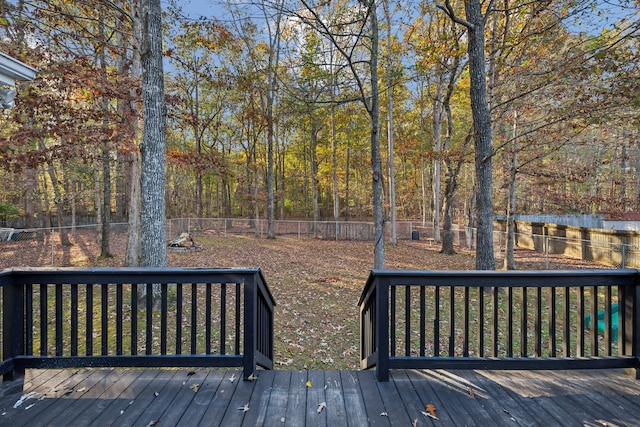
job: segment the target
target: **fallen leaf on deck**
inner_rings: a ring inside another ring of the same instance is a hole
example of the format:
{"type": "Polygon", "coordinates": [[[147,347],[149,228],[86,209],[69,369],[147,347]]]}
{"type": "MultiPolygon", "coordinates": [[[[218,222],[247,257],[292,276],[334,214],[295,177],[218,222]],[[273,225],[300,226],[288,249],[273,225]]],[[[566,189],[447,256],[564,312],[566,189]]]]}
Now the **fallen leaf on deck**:
{"type": "Polygon", "coordinates": [[[159,393],[158,392],[154,392],[154,396],[157,397],[159,396],[159,393]]]}
{"type": "Polygon", "coordinates": [[[473,390],[472,391],[471,387],[468,387],[467,389],[469,394],[471,398],[475,398],[473,390]]]}
{"type": "Polygon", "coordinates": [[[232,384],[234,382],[236,378],[235,374],[232,374],[231,378],[229,378],[229,380],[232,384]]]}
{"type": "Polygon", "coordinates": [[[436,408],[434,404],[431,403],[426,405],[426,410],[434,419],[436,416],[436,408]]]}
{"type": "Polygon", "coordinates": [[[248,403],[243,406],[238,408],[238,410],[243,410],[241,411],[245,412],[249,411],[249,405],[248,403]]]}
{"type": "Polygon", "coordinates": [[[258,380],[257,379],[258,377],[253,374],[255,373],[252,373],[247,379],[247,380],[252,381],[258,380]]]}
{"type": "Polygon", "coordinates": [[[191,385],[190,386],[189,388],[193,391],[197,393],[199,389],[200,384],[196,383],[195,383],[191,385]]]}
{"type": "Polygon", "coordinates": [[[322,412],[322,410],[326,408],[326,402],[322,402],[318,405],[317,412],[318,414],[322,412]]]}
{"type": "Polygon", "coordinates": [[[379,414],[381,415],[379,416],[388,417],[388,413],[387,412],[383,412],[379,414]]]}
{"type": "Polygon", "coordinates": [[[308,387],[312,387],[312,383],[309,379],[306,383],[307,388],[308,387]]]}

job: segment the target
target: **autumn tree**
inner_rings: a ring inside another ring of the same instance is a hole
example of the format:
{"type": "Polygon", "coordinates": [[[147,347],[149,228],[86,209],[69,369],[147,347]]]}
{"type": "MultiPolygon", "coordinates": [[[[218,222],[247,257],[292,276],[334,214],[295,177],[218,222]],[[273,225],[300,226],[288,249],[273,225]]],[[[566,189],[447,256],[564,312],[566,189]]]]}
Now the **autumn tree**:
{"type": "Polygon", "coordinates": [[[315,4],[303,0],[304,14],[292,8],[288,12],[310,27],[333,45],[345,62],[345,67],[351,71],[355,85],[352,93],[357,93],[356,99],[361,102],[370,118],[373,218],[374,226],[374,268],[384,268],[384,228],[381,153],[380,155],[380,100],[378,74],[379,44],[379,27],[377,11],[378,1],[370,0],[353,5],[339,2],[331,10],[325,8],[325,3],[315,4]],[[330,19],[326,19],[329,13],[336,14],[330,19]]]}
{"type": "Polygon", "coordinates": [[[473,0],[465,1],[465,18],[460,17],[454,9],[450,1],[446,0],[443,9],[453,21],[467,28],[468,40],[467,44],[469,61],[471,107],[474,126],[475,164],[477,188],[476,195],[478,218],[476,250],[476,268],[480,270],[495,270],[493,235],[493,192],[492,161],[493,157],[492,134],[492,121],[487,98],[485,50],[485,27],[494,2],[490,0],[483,10],[483,2],[479,0],[473,0]]]}

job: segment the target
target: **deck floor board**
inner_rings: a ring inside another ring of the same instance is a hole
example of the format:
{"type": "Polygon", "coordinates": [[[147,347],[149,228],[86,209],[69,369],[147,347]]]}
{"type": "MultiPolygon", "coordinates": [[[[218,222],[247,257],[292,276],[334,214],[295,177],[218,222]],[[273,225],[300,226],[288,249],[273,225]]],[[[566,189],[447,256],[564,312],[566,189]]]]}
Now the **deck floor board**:
{"type": "Polygon", "coordinates": [[[620,370],[574,371],[471,371],[449,370],[392,370],[389,383],[377,383],[373,371],[258,371],[256,381],[243,381],[241,370],[131,369],[28,370],[23,378],[0,385],[0,426],[146,426],[153,425],[208,426],[406,426],[417,420],[417,426],[492,425],[536,426],[640,426],[640,382],[620,370]],[[435,405],[437,421],[424,414],[427,405],[435,405]]]}

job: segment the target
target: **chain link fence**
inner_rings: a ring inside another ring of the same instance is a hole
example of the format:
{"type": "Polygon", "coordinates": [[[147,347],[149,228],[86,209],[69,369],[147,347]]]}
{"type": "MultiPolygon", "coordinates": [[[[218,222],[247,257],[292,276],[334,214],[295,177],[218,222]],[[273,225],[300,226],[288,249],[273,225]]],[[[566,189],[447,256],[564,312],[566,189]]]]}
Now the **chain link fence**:
{"type": "MultiPolygon", "coordinates": [[[[59,267],[74,266],[89,266],[100,254],[100,226],[95,224],[82,226],[24,229],[0,228],[0,269],[18,266],[24,267],[47,266],[59,267]]],[[[604,241],[522,233],[516,233],[516,247],[532,250],[544,256],[547,269],[561,268],[553,264],[559,259],[568,257],[586,262],[621,268],[640,268],[640,249],[638,245],[604,241]]],[[[169,241],[185,232],[196,238],[211,235],[217,236],[240,235],[266,238],[268,234],[268,220],[234,218],[178,218],[166,220],[166,236],[169,241]]],[[[326,221],[278,220],[274,222],[275,235],[281,237],[365,241],[374,241],[374,223],[353,221],[344,222],[326,221]]],[[[398,240],[419,240],[431,246],[439,245],[432,225],[424,225],[418,221],[397,221],[396,226],[398,240]]],[[[116,254],[125,254],[128,229],[128,223],[111,223],[110,228],[110,250],[116,254]]],[[[475,229],[454,225],[454,246],[471,251],[475,249],[475,229]]],[[[494,231],[494,253],[498,265],[505,257],[507,234],[502,231],[494,231]]],[[[385,240],[390,241],[390,225],[385,223],[385,240]]]]}

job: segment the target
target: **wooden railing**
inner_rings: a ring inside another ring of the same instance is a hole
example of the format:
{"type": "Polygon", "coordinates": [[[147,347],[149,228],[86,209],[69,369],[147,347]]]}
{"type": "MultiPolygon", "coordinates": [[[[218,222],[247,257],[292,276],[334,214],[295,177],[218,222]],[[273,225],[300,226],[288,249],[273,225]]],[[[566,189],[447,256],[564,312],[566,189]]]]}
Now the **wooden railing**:
{"type": "Polygon", "coordinates": [[[26,368],[98,367],[242,367],[244,377],[248,378],[258,366],[273,370],[273,310],[275,302],[259,269],[96,268],[92,269],[11,269],[0,272],[0,286],[2,290],[2,360],[0,372],[8,380],[26,368]]]}
{"type": "Polygon", "coordinates": [[[548,369],[633,368],[637,376],[640,369],[640,278],[637,270],[619,269],[614,270],[534,271],[412,271],[372,270],[359,302],[361,330],[361,367],[365,369],[375,367],[378,381],[388,381],[390,368],[449,369],[548,369]]]}

